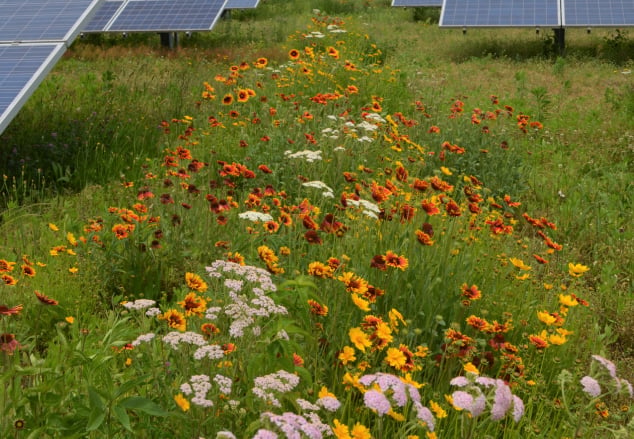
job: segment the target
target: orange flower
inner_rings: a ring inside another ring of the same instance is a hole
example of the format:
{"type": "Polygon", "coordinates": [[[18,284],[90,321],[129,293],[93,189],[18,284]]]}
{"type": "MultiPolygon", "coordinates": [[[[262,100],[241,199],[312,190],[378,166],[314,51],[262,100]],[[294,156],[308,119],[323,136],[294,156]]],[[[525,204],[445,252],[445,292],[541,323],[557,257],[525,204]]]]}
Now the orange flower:
{"type": "Polygon", "coordinates": [[[169,327],[176,329],[182,332],[186,331],[186,320],[184,315],[175,309],[171,309],[158,316],[158,319],[166,320],[169,327]]]}
{"type": "Polygon", "coordinates": [[[207,300],[204,298],[199,296],[192,292],[187,294],[183,301],[177,302],[185,311],[185,315],[188,316],[195,315],[199,317],[203,315],[206,310],[207,300]]]}
{"type": "Polygon", "coordinates": [[[327,51],[328,55],[336,59],[340,58],[339,57],[339,52],[338,50],[331,46],[330,45],[327,49],[327,51]]]}
{"type": "Polygon", "coordinates": [[[16,263],[14,262],[10,262],[3,259],[0,259],[0,273],[3,273],[12,271],[16,263]]]}
{"type": "Polygon", "coordinates": [[[8,306],[4,305],[0,305],[0,315],[17,315],[23,309],[23,305],[19,305],[9,308],[8,306]]]}
{"type": "Polygon", "coordinates": [[[477,300],[481,298],[481,293],[477,286],[478,285],[473,285],[470,287],[465,283],[463,283],[461,287],[462,295],[463,296],[470,300],[477,300]]]}
{"type": "Polygon", "coordinates": [[[17,280],[11,276],[6,274],[5,274],[1,276],[2,281],[6,284],[5,285],[13,286],[17,284],[17,280]]]}
{"type": "Polygon", "coordinates": [[[230,93],[228,93],[223,97],[222,102],[225,105],[231,105],[233,102],[233,95],[230,93]]]}
{"type": "Polygon", "coordinates": [[[54,300],[55,299],[50,298],[43,294],[38,292],[39,291],[34,291],[35,294],[39,301],[44,304],[49,305],[58,305],[58,301],[54,300]]]}
{"type": "Polygon", "coordinates": [[[200,292],[205,292],[208,288],[207,284],[203,281],[201,277],[194,273],[187,272],[185,276],[185,279],[188,287],[193,290],[200,292]]]}
{"type": "Polygon", "coordinates": [[[408,260],[404,256],[400,256],[395,253],[391,251],[387,251],[385,255],[385,261],[386,265],[404,270],[408,267],[408,260]]]}
{"type": "Polygon", "coordinates": [[[290,59],[292,60],[296,60],[300,58],[300,52],[296,49],[291,49],[288,54],[290,59]]]}
{"type": "Polygon", "coordinates": [[[328,307],[317,302],[311,299],[310,298],[307,302],[310,308],[310,313],[319,316],[327,316],[328,312],[328,307]]]}

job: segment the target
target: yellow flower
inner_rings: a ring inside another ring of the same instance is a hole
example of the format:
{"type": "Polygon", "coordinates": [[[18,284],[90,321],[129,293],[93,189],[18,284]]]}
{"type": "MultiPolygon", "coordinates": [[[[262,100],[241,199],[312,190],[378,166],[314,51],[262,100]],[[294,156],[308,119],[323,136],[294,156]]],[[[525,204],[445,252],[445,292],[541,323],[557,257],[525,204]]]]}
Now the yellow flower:
{"type": "Polygon", "coordinates": [[[509,258],[509,263],[510,261],[513,265],[521,270],[531,270],[531,267],[525,264],[521,259],[517,258],[509,258]]]}
{"type": "Polygon", "coordinates": [[[573,307],[578,305],[579,304],[577,300],[573,297],[570,295],[566,295],[560,294],[559,297],[559,301],[561,305],[568,307],[573,307]]]}
{"type": "Polygon", "coordinates": [[[447,413],[439,404],[432,400],[429,401],[430,408],[434,413],[437,419],[440,419],[445,418],[449,415],[447,413]]]}
{"type": "Polygon", "coordinates": [[[353,303],[361,310],[365,312],[369,312],[370,311],[369,302],[358,295],[359,294],[352,293],[351,296],[353,303]]]}
{"type": "Polygon", "coordinates": [[[398,369],[402,367],[406,364],[407,360],[406,356],[400,349],[396,348],[389,348],[386,356],[385,361],[391,366],[398,369]]]}
{"type": "Polygon", "coordinates": [[[72,274],[75,274],[80,270],[76,267],[72,267],[67,270],[72,274]]]}
{"type": "Polygon", "coordinates": [[[342,382],[346,387],[347,390],[351,387],[355,387],[356,388],[363,393],[364,391],[365,393],[365,387],[361,384],[360,384],[358,375],[353,375],[348,372],[346,372],[343,377],[342,382]]]}
{"type": "Polygon", "coordinates": [[[70,316],[69,316],[65,318],[65,321],[69,323],[69,324],[73,324],[74,322],[74,317],[70,316]]]}
{"type": "Polygon", "coordinates": [[[563,336],[558,334],[550,334],[548,337],[548,341],[550,344],[557,345],[562,345],[567,341],[566,337],[563,336]]]}
{"type": "Polygon", "coordinates": [[[372,344],[367,335],[358,327],[354,327],[349,330],[349,337],[351,341],[355,346],[358,349],[364,352],[366,347],[371,347],[372,344]]]}
{"type": "Polygon", "coordinates": [[[343,363],[341,364],[346,365],[350,362],[352,362],[356,361],[355,353],[354,348],[353,348],[349,346],[344,346],[344,347],[338,357],[338,359],[343,363]]]}
{"type": "Polygon", "coordinates": [[[395,412],[391,409],[390,409],[387,414],[396,421],[401,422],[405,420],[405,418],[402,414],[395,412]]]}
{"type": "Polygon", "coordinates": [[[441,166],[440,169],[443,174],[448,175],[452,175],[452,173],[447,167],[441,166]]]}
{"type": "Polygon", "coordinates": [[[404,326],[408,326],[404,319],[401,313],[395,309],[391,309],[388,313],[388,315],[390,322],[390,326],[394,329],[395,329],[399,326],[399,322],[403,324],[404,326]]]}
{"type": "Polygon", "coordinates": [[[169,327],[176,329],[182,332],[186,331],[186,320],[184,315],[175,309],[170,309],[156,318],[167,321],[169,327]]]}
{"type": "Polygon", "coordinates": [[[577,264],[569,263],[568,266],[569,270],[569,274],[574,277],[578,277],[582,276],[585,272],[589,271],[589,267],[586,266],[581,264],[577,264]]]}
{"type": "Polygon", "coordinates": [[[183,397],[184,396],[180,393],[176,395],[175,394],[174,399],[176,403],[181,409],[182,410],[186,412],[190,409],[190,403],[187,399],[183,397]]]}
{"type": "Polygon", "coordinates": [[[556,318],[546,311],[538,311],[537,313],[538,319],[547,325],[551,325],[555,323],[556,322],[556,318]]]}
{"type": "Polygon", "coordinates": [[[50,230],[55,231],[59,231],[59,229],[55,224],[51,223],[49,223],[48,226],[50,230]]]}
{"type": "Polygon", "coordinates": [[[341,424],[339,420],[335,419],[334,422],[334,426],[332,429],[333,434],[334,434],[337,439],[351,439],[348,426],[344,424],[341,424]]]}
{"type": "Polygon", "coordinates": [[[479,375],[479,371],[475,365],[474,365],[470,362],[467,363],[463,365],[465,372],[474,374],[479,375]]]}
{"type": "Polygon", "coordinates": [[[133,359],[128,357],[125,362],[126,367],[127,366],[130,366],[131,365],[133,360],[131,360],[133,359]]]}
{"type": "Polygon", "coordinates": [[[515,278],[522,281],[527,279],[530,278],[530,274],[529,273],[525,273],[525,274],[517,276],[516,274],[515,278]]]}
{"type": "Polygon", "coordinates": [[[359,423],[356,423],[354,427],[352,429],[350,433],[351,433],[351,438],[354,439],[372,439],[371,433],[370,432],[368,428],[363,425],[359,423]]]}
{"type": "Polygon", "coordinates": [[[319,399],[329,397],[337,399],[334,393],[330,392],[326,386],[322,386],[318,394],[319,399]]]}
{"type": "Polygon", "coordinates": [[[435,432],[426,432],[427,439],[437,439],[437,436],[435,432]]]}
{"type": "Polygon", "coordinates": [[[200,292],[205,292],[208,288],[207,284],[203,281],[201,277],[194,273],[187,272],[185,276],[187,285],[191,289],[200,292]]]}
{"type": "Polygon", "coordinates": [[[68,232],[66,236],[66,237],[68,241],[71,245],[75,246],[77,245],[77,241],[75,237],[72,233],[68,232]]]}

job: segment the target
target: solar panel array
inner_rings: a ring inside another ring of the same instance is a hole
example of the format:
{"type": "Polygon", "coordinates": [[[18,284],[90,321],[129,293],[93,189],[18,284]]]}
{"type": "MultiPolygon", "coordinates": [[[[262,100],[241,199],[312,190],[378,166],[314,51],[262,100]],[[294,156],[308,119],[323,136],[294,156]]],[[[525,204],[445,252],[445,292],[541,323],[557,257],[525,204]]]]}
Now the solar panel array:
{"type": "Polygon", "coordinates": [[[259,0],[227,0],[225,7],[225,9],[252,9],[257,7],[259,3],[259,0]]]}
{"type": "Polygon", "coordinates": [[[443,0],[440,22],[441,27],[542,27],[607,26],[611,27],[634,26],[634,0],[443,0]]]}
{"type": "Polygon", "coordinates": [[[443,2],[442,0],[392,0],[392,7],[441,7],[443,2]]]}
{"type": "Polygon", "coordinates": [[[101,0],[0,0],[0,133],[5,129],[21,108],[79,33],[82,25],[91,18],[101,0]]]}
{"type": "Polygon", "coordinates": [[[84,27],[83,32],[166,32],[189,31],[210,31],[216,23],[225,8],[227,0],[107,0],[97,12],[94,18],[84,27]]]}

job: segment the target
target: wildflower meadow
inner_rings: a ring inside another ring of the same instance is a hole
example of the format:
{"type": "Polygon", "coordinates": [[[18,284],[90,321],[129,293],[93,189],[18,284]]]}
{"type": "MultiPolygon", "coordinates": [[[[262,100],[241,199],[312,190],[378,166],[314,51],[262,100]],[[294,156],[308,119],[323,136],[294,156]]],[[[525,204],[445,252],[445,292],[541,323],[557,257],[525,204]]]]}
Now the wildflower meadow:
{"type": "MultiPolygon", "coordinates": [[[[0,436],[4,438],[404,438],[576,438],[631,437],[634,433],[634,395],[629,355],[622,355],[609,326],[598,324],[597,315],[604,305],[596,279],[600,264],[586,259],[569,216],[563,225],[527,179],[531,150],[554,135],[544,106],[525,108],[496,90],[495,80],[480,86],[485,91],[474,98],[459,94],[438,100],[436,91],[414,88],[407,69],[393,62],[378,36],[342,7],[342,15],[308,9],[296,28],[266,50],[256,50],[241,59],[210,63],[183,113],[142,121],[154,137],[153,150],[116,173],[115,181],[88,184],[78,193],[8,205],[3,214],[2,231],[14,231],[0,245],[0,436]]],[[[358,8],[387,9],[366,0],[358,8]]]]}

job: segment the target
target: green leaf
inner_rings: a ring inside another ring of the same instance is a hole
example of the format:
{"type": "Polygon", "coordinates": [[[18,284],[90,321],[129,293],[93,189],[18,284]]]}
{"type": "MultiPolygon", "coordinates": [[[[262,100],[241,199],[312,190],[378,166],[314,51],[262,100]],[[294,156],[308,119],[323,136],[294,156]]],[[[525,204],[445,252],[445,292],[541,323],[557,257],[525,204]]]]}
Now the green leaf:
{"type": "Polygon", "coordinates": [[[113,411],[116,418],[123,426],[125,429],[131,432],[133,431],[130,422],[130,418],[125,408],[120,405],[116,405],[113,407],[113,411]]]}
{"type": "Polygon", "coordinates": [[[165,416],[169,413],[160,406],[149,399],[137,396],[132,396],[124,399],[120,402],[119,406],[128,409],[140,411],[144,412],[150,415],[157,416],[165,416]]]}
{"type": "Polygon", "coordinates": [[[90,413],[86,427],[86,431],[93,431],[99,428],[103,422],[106,414],[105,410],[101,410],[97,408],[93,408],[90,413]]]}

